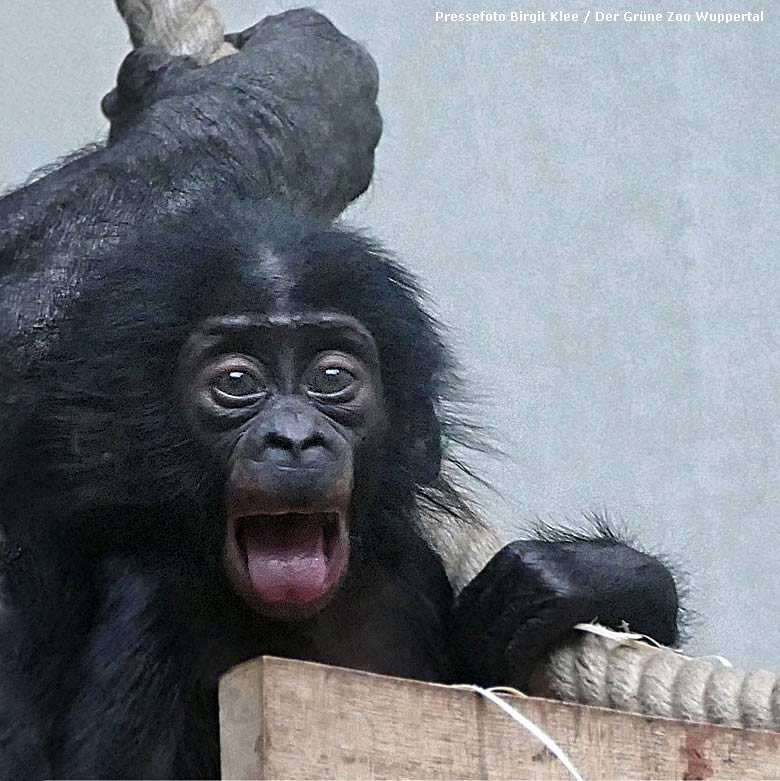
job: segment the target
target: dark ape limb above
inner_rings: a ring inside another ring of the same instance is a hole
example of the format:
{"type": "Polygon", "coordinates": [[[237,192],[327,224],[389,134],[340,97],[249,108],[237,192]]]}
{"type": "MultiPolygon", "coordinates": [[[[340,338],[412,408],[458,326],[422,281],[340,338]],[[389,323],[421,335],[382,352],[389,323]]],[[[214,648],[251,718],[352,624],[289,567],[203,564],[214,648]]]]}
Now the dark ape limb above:
{"type": "Polygon", "coordinates": [[[52,335],[77,298],[84,277],[105,272],[104,264],[130,234],[147,231],[160,221],[236,197],[264,198],[302,212],[333,218],[368,187],[373,171],[373,154],[382,129],[376,102],[378,78],[375,63],[363,48],[339,32],[326,18],[309,10],[297,10],[268,18],[233,39],[242,51],[201,69],[180,58],[172,59],[155,50],[139,49],[132,53],[121,69],[117,90],[106,104],[112,116],[112,145],[88,151],[0,201],[0,354],[1,426],[14,417],[13,394],[16,379],[47,351],[52,335]]]}

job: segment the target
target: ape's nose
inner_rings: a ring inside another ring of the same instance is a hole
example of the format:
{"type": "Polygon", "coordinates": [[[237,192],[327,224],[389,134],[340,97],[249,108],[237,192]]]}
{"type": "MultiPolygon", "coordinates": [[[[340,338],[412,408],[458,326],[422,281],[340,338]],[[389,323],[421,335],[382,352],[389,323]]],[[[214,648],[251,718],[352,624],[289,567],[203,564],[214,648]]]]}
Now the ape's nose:
{"type": "Polygon", "coordinates": [[[305,403],[300,404],[293,400],[280,400],[272,408],[265,411],[262,421],[254,433],[258,460],[289,466],[312,466],[319,462],[329,449],[327,438],[323,430],[321,417],[317,411],[312,409],[305,403]]]}
{"type": "Polygon", "coordinates": [[[287,452],[295,457],[301,457],[304,451],[312,447],[325,447],[325,438],[320,432],[312,430],[305,430],[300,427],[291,426],[284,429],[267,432],[264,437],[263,444],[265,450],[277,450],[287,452]]]}

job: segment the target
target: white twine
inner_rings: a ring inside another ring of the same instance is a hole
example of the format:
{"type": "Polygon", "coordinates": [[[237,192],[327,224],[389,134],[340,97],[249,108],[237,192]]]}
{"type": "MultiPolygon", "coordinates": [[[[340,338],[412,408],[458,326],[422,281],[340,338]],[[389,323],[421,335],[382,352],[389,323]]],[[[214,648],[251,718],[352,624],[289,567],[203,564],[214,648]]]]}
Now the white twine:
{"type": "MultiPolygon", "coordinates": [[[[650,636],[621,630],[622,631],[613,630],[597,623],[582,623],[574,625],[574,629],[620,643],[624,645],[629,645],[631,641],[644,642],[664,651],[671,652],[685,659],[694,659],[679,650],[663,645],[650,636]]],[[[733,668],[733,664],[725,657],[718,655],[705,655],[695,658],[717,662],[724,667],[733,668]]]]}
{"type": "Polygon", "coordinates": [[[496,705],[514,721],[522,727],[545,746],[566,769],[575,781],[583,781],[583,777],[579,773],[565,752],[552,737],[536,724],[496,694],[500,691],[507,692],[507,687],[485,688],[470,684],[454,685],[451,688],[473,691],[496,705]]]}

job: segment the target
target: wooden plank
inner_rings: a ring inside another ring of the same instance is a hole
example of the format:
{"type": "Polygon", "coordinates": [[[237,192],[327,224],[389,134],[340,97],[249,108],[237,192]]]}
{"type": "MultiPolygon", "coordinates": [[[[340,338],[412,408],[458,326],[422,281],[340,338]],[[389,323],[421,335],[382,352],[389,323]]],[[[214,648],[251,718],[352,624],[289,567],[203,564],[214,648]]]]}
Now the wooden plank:
{"type": "MultiPolygon", "coordinates": [[[[225,676],[219,688],[223,779],[567,779],[569,774],[546,748],[496,706],[473,692],[296,661],[265,657],[237,667],[225,676]]],[[[536,698],[511,698],[511,703],[557,741],[585,779],[780,779],[780,733],[740,730],[653,718],[536,698]]]]}

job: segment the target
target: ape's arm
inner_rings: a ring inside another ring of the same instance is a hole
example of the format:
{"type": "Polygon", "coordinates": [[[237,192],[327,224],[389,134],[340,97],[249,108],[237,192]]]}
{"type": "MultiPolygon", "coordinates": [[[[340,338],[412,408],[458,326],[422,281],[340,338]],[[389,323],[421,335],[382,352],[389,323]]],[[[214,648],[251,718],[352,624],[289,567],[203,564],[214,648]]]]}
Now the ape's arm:
{"type": "Polygon", "coordinates": [[[609,533],[597,533],[594,537],[563,536],[559,539],[516,541],[503,548],[458,597],[453,616],[453,636],[470,676],[484,685],[512,685],[525,689],[535,668],[552,645],[566,639],[575,624],[595,620],[614,629],[627,624],[631,631],[647,635],[664,644],[674,644],[678,639],[678,597],[674,578],[665,565],[655,557],[636,551],[609,533]]]}
{"type": "MultiPolygon", "coordinates": [[[[7,401],[19,376],[48,351],[49,340],[75,300],[84,277],[100,272],[101,261],[135,232],[204,203],[217,210],[226,192],[264,198],[331,219],[368,187],[373,170],[373,153],[382,128],[376,105],[377,70],[366,50],[341,34],[325,17],[305,9],[270,17],[235,39],[242,51],[203,68],[190,67],[155,50],[138,49],[123,66],[118,89],[105,104],[113,120],[112,145],[91,150],[0,201],[0,395],[7,401]]],[[[0,405],[0,426],[6,418],[0,405]]]]}

